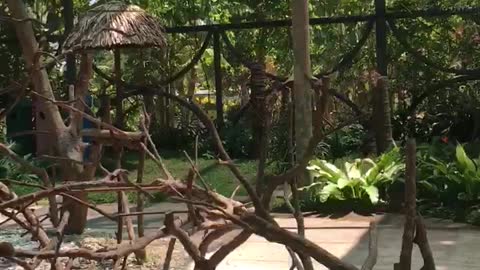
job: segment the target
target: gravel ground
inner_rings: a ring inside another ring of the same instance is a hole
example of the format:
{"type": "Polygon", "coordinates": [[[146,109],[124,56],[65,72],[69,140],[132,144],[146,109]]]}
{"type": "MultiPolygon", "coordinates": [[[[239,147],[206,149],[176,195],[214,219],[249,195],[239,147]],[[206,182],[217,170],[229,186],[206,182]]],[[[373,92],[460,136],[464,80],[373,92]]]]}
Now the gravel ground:
{"type": "MultiPolygon", "coordinates": [[[[147,247],[147,261],[142,265],[137,264],[134,254],[129,256],[126,269],[137,270],[157,270],[162,269],[168,247],[169,238],[156,240],[147,247]]],[[[66,237],[62,246],[63,250],[79,248],[79,247],[94,250],[105,248],[111,248],[116,246],[116,239],[102,237],[98,235],[92,236],[85,235],[80,237],[66,237]]],[[[22,232],[17,230],[4,230],[0,232],[0,242],[7,241],[11,243],[17,248],[30,250],[34,250],[38,248],[38,244],[29,240],[28,235],[24,237],[20,237],[22,232]]],[[[187,269],[190,261],[189,257],[178,242],[175,247],[170,265],[170,270],[179,270],[187,269]]],[[[82,258],[74,259],[74,267],[71,269],[92,270],[107,270],[112,269],[112,261],[100,262],[90,261],[82,258]]],[[[23,268],[4,258],[0,258],[0,269],[5,270],[22,270],[23,268]]],[[[50,270],[50,264],[45,261],[36,269],[41,270],[50,270]]],[[[61,257],[60,262],[67,263],[68,259],[61,257]]]]}

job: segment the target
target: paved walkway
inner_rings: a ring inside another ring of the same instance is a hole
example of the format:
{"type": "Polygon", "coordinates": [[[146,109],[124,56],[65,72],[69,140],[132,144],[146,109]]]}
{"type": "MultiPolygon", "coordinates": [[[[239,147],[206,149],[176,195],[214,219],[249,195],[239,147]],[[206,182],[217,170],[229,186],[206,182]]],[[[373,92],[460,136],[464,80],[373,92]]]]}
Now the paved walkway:
{"type": "MultiPolygon", "coordinates": [[[[350,215],[345,217],[333,220],[326,218],[306,218],[306,237],[335,255],[355,265],[360,268],[367,255],[368,247],[368,224],[373,217],[362,217],[350,215]]],[[[427,223],[429,240],[436,260],[438,270],[457,270],[480,269],[478,255],[480,233],[478,229],[466,225],[449,223],[438,220],[428,219],[427,223]]],[[[241,248],[230,255],[218,269],[223,270],[234,270],[246,269],[250,270],[281,269],[289,269],[290,261],[285,248],[280,245],[272,244],[257,236],[252,236],[241,248]]],[[[380,221],[379,230],[379,255],[375,270],[392,270],[394,264],[399,258],[403,228],[401,225],[403,218],[397,215],[375,216],[380,221]]],[[[421,255],[415,247],[413,258],[413,269],[420,269],[422,265],[421,255]]],[[[291,219],[277,218],[282,227],[293,228],[295,222],[291,219]]],[[[328,269],[318,264],[315,264],[315,269],[328,269]]]]}
{"type": "MultiPolygon", "coordinates": [[[[368,245],[368,228],[370,220],[375,219],[379,222],[378,230],[379,236],[379,257],[375,270],[392,270],[394,264],[399,258],[403,228],[403,217],[399,215],[384,215],[368,217],[349,214],[348,216],[334,218],[313,216],[306,217],[305,221],[307,229],[306,234],[309,239],[340,258],[360,267],[367,255],[368,245]]],[[[480,260],[477,254],[480,247],[480,228],[437,219],[426,219],[426,223],[429,239],[437,265],[437,270],[463,270],[480,269],[480,260]]],[[[223,270],[235,270],[246,269],[250,270],[289,269],[290,262],[288,254],[283,246],[270,243],[258,236],[253,236],[237,250],[228,256],[218,269],[223,270]]],[[[113,235],[117,225],[93,212],[89,216],[89,232],[109,233],[113,235]]],[[[146,233],[158,229],[163,223],[163,216],[146,216],[146,233]]],[[[182,206],[170,203],[163,203],[148,207],[146,211],[160,211],[183,210],[182,206]]],[[[281,226],[288,229],[295,230],[295,221],[287,216],[279,214],[276,218],[281,226]]],[[[417,248],[415,247],[413,258],[413,269],[420,269],[422,265],[421,257],[417,248]]],[[[103,209],[113,212],[115,208],[113,205],[104,205],[103,209]]],[[[225,237],[224,242],[235,235],[235,232],[225,237]]],[[[320,265],[316,264],[314,269],[327,269],[320,265]]],[[[41,209],[37,211],[45,211],[41,209]]]]}

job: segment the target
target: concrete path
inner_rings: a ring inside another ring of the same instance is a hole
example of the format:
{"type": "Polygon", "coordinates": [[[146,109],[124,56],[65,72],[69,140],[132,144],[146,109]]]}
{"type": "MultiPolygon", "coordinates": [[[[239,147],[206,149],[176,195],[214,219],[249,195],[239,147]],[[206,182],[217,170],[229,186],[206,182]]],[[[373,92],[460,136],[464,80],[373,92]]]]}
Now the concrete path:
{"type": "MultiPolygon", "coordinates": [[[[403,228],[399,225],[404,221],[402,217],[394,215],[371,217],[363,217],[350,215],[335,220],[324,218],[306,218],[307,238],[344,260],[353,264],[360,268],[367,255],[368,249],[368,228],[370,220],[374,218],[379,219],[379,253],[377,265],[374,269],[379,270],[392,270],[394,264],[399,258],[403,228]]],[[[453,224],[437,220],[429,219],[427,224],[430,243],[436,260],[438,270],[457,270],[480,269],[478,254],[480,231],[475,228],[460,224],[453,224]]],[[[288,269],[291,263],[287,252],[283,246],[269,243],[260,237],[252,236],[241,248],[230,255],[218,269],[223,270],[234,270],[246,269],[250,270],[281,269],[288,269]]],[[[419,250],[415,248],[413,258],[413,269],[420,269],[423,264],[419,250]]],[[[278,218],[279,223],[285,228],[293,228],[294,224],[292,219],[278,218]]],[[[315,263],[315,269],[328,269],[316,263],[315,263]]]]}
{"type": "MultiPolygon", "coordinates": [[[[379,257],[375,270],[392,270],[394,263],[398,261],[401,245],[401,239],[403,231],[403,217],[399,215],[360,216],[352,214],[341,217],[326,217],[310,216],[305,219],[307,229],[306,234],[309,239],[340,258],[360,267],[367,255],[368,245],[368,228],[370,221],[374,219],[378,221],[379,245],[379,257]]],[[[426,219],[426,223],[429,239],[437,265],[437,270],[465,270],[480,269],[480,258],[477,254],[480,247],[480,228],[437,219],[426,219]]],[[[246,269],[250,270],[289,269],[290,259],[284,247],[280,245],[270,243],[258,236],[253,236],[237,250],[228,256],[218,269],[223,270],[235,270],[246,269]]],[[[113,235],[117,225],[90,210],[88,226],[90,234],[97,232],[101,234],[107,233],[113,235]]],[[[162,203],[148,207],[145,211],[162,211],[185,210],[182,205],[170,203],[162,203]]],[[[158,229],[163,223],[163,216],[145,216],[147,233],[158,229]]],[[[279,213],[276,218],[281,226],[293,231],[297,228],[294,219],[279,213]]],[[[417,248],[415,247],[413,258],[413,269],[420,269],[422,265],[421,257],[417,248]]],[[[213,249],[235,236],[237,232],[233,232],[217,243],[213,249]]],[[[102,209],[114,213],[115,205],[103,205],[102,209]]],[[[327,268],[315,263],[315,269],[325,269],[327,268]]],[[[44,211],[42,208],[36,211],[44,211]]],[[[192,265],[187,269],[193,269],[192,265]]]]}

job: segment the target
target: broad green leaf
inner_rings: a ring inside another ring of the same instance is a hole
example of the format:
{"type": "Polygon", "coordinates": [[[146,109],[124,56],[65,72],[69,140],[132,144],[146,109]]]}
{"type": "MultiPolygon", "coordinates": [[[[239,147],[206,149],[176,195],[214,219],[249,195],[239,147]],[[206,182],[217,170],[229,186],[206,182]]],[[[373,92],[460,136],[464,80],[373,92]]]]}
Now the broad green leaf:
{"type": "Polygon", "coordinates": [[[307,186],[305,186],[298,188],[299,191],[308,190],[314,187],[320,186],[324,184],[325,183],[317,182],[315,183],[313,183],[307,186]]]}
{"type": "Polygon", "coordinates": [[[330,176],[329,181],[336,183],[338,179],[343,178],[341,177],[346,177],[344,173],[334,165],[324,160],[319,160],[321,161],[317,164],[320,168],[319,172],[323,171],[324,172],[326,176],[330,176]]]}
{"type": "Polygon", "coordinates": [[[339,189],[343,189],[344,187],[348,186],[351,181],[348,179],[344,178],[340,178],[339,180],[338,178],[337,184],[339,189]]]}
{"type": "Polygon", "coordinates": [[[361,178],[360,161],[361,160],[355,161],[356,162],[349,164],[351,163],[346,162],[345,164],[346,172],[348,179],[352,179],[356,178],[357,179],[361,178]]]}
{"type": "Polygon", "coordinates": [[[464,171],[469,171],[473,172],[476,171],[476,167],[474,163],[467,155],[462,145],[458,144],[456,148],[456,156],[457,162],[460,168],[464,171]]]}
{"type": "Polygon", "coordinates": [[[374,204],[378,203],[379,199],[379,191],[377,187],[373,186],[369,186],[365,188],[365,192],[368,194],[369,198],[373,204],[374,204]]]}
{"type": "Polygon", "coordinates": [[[319,194],[319,198],[321,202],[325,202],[330,198],[332,198],[340,200],[344,200],[342,193],[336,184],[331,183],[327,185],[326,185],[319,194]]]}

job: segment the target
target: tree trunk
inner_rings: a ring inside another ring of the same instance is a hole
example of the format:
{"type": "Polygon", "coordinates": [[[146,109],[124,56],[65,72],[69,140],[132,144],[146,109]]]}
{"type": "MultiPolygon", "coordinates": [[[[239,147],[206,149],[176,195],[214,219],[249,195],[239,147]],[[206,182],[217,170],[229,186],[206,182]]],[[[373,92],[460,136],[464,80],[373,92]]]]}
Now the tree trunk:
{"type": "MultiPolygon", "coordinates": [[[[309,35],[309,25],[308,0],[291,0],[292,18],[292,31],[294,55],[295,60],[294,75],[294,89],[295,111],[295,132],[296,154],[297,159],[302,158],[312,134],[312,109],[311,104],[312,100],[310,83],[309,79],[311,75],[311,67],[309,51],[310,38],[309,35]]],[[[307,177],[303,177],[303,179],[299,179],[299,185],[303,186],[307,184],[307,177]]]]}
{"type": "MultiPolygon", "coordinates": [[[[311,73],[311,67],[309,47],[310,45],[308,0],[291,0],[292,18],[292,30],[294,57],[295,62],[294,67],[294,92],[295,108],[295,130],[296,156],[297,160],[302,158],[307,149],[309,141],[312,136],[312,94],[310,81],[311,73]]],[[[309,184],[309,178],[306,171],[297,178],[299,186],[304,186],[309,184]]],[[[302,260],[305,270],[313,270],[312,259],[306,255],[302,260]]]]}
{"type": "MultiPolygon", "coordinates": [[[[35,92],[51,100],[55,100],[54,94],[45,68],[42,68],[43,60],[38,53],[39,47],[35,37],[31,21],[28,18],[27,10],[23,1],[13,0],[7,0],[9,10],[13,18],[16,19],[15,24],[16,32],[25,62],[31,73],[30,74],[35,92]]],[[[83,118],[77,115],[72,115],[72,123],[67,127],[64,123],[58,108],[55,104],[38,97],[38,102],[42,109],[43,120],[47,129],[56,140],[55,149],[59,156],[79,161],[83,160],[83,150],[80,133],[80,124],[83,118]]],[[[72,203],[67,210],[71,213],[69,223],[65,229],[65,233],[82,233],[86,223],[86,218],[87,208],[76,203],[72,203]]],[[[78,97],[83,98],[88,89],[88,81],[90,80],[92,72],[91,67],[91,58],[87,57],[82,57],[82,68],[81,77],[76,88],[80,92],[78,97]]],[[[83,175],[83,168],[69,164],[62,164],[62,173],[64,180],[73,181],[82,180],[85,175],[83,175]]],[[[50,201],[50,215],[54,224],[58,214],[56,210],[56,204],[54,196],[48,200],[50,201]]],[[[74,105],[79,109],[83,109],[82,102],[78,102],[74,105]]],[[[81,194],[82,200],[85,196],[81,194]]]]}
{"type": "MultiPolygon", "coordinates": [[[[34,34],[32,24],[30,20],[26,20],[28,17],[27,11],[23,1],[13,0],[8,0],[7,4],[12,17],[18,21],[14,22],[15,26],[16,34],[22,50],[23,57],[27,67],[31,68],[31,78],[34,89],[37,93],[49,98],[54,99],[53,91],[46,71],[44,68],[40,68],[42,64],[42,57],[38,55],[39,47],[34,34]]],[[[53,137],[58,137],[66,128],[61,117],[58,107],[51,103],[43,100],[38,100],[39,107],[42,109],[42,118],[45,122],[45,129],[49,132],[51,132],[53,137]]],[[[58,222],[58,215],[56,205],[55,196],[51,196],[49,199],[50,207],[50,218],[55,226],[58,222]]]]}

